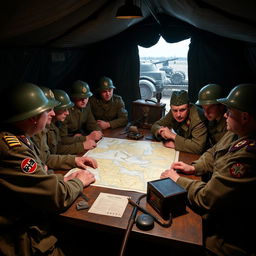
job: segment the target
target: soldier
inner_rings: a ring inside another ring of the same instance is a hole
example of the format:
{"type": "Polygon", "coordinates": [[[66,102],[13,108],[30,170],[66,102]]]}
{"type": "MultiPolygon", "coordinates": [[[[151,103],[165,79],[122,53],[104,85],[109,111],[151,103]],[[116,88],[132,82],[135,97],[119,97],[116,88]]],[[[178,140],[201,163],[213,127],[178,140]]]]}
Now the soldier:
{"type": "Polygon", "coordinates": [[[219,141],[227,131],[226,126],[226,120],[224,116],[226,109],[225,105],[218,103],[217,100],[218,99],[223,97],[223,91],[221,86],[217,84],[208,84],[202,88],[199,92],[198,96],[198,100],[196,103],[197,105],[201,105],[204,111],[204,115],[208,120],[207,126],[208,132],[208,147],[211,147],[219,141]]]}
{"type": "Polygon", "coordinates": [[[151,128],[152,133],[158,140],[163,139],[165,147],[175,148],[175,150],[199,154],[205,150],[207,138],[207,129],[205,125],[205,118],[201,109],[195,105],[189,102],[187,93],[184,89],[180,91],[174,91],[171,97],[170,104],[171,108],[167,115],[162,118],[154,123],[151,128]]]}
{"type": "Polygon", "coordinates": [[[99,126],[103,130],[110,128],[115,128],[119,127],[126,126],[128,122],[128,114],[121,96],[112,93],[115,88],[111,79],[107,77],[101,77],[98,83],[97,95],[93,95],[89,100],[91,107],[92,112],[99,126]]]}
{"type": "MultiPolygon", "coordinates": [[[[52,120],[55,119],[55,112],[52,110],[48,117],[47,123],[47,127],[43,131],[32,136],[32,140],[39,150],[39,156],[41,160],[45,163],[46,167],[50,169],[66,169],[68,170],[72,168],[77,167],[86,168],[85,164],[89,165],[95,168],[97,164],[96,160],[88,157],[78,157],[70,153],[65,155],[55,154],[57,153],[53,151],[57,149],[52,144],[56,144],[56,140],[57,133],[54,137],[53,130],[54,126],[51,126],[52,120]],[[50,143],[51,149],[49,146],[50,143]]],[[[53,92],[48,88],[44,87],[40,87],[49,101],[57,102],[58,103],[56,107],[61,107],[63,105],[60,101],[56,101],[53,92]]],[[[72,105],[72,101],[68,104],[72,105]]],[[[75,148],[75,146],[77,145],[73,144],[75,148]]],[[[72,145],[69,147],[73,147],[72,145]]]]}
{"type": "Polygon", "coordinates": [[[204,220],[204,236],[206,248],[215,255],[255,255],[256,251],[254,234],[255,230],[255,211],[256,207],[255,200],[251,199],[256,192],[256,110],[255,106],[256,84],[241,84],[232,89],[228,96],[217,101],[223,104],[228,108],[225,116],[227,123],[227,132],[220,141],[207,151],[196,161],[190,165],[180,162],[173,163],[170,169],[162,173],[161,178],[169,177],[183,187],[188,191],[188,200],[192,207],[202,215],[204,220]],[[174,170],[179,169],[183,173],[201,175],[208,171],[212,171],[212,178],[206,183],[201,181],[197,181],[182,177],[174,170]]]}
{"type": "Polygon", "coordinates": [[[89,97],[93,96],[92,95],[88,84],[82,81],[78,80],[73,83],[71,87],[71,91],[70,94],[71,98],[75,105],[69,110],[69,114],[63,123],[62,127],[60,127],[60,134],[62,138],[63,143],[70,143],[70,137],[76,137],[76,141],[83,141],[89,139],[93,139],[91,140],[97,141],[101,139],[103,135],[91,111],[90,103],[88,104],[89,97]]]}
{"type": "Polygon", "coordinates": [[[39,132],[44,128],[51,112],[55,104],[49,101],[39,87],[30,83],[24,83],[12,89],[6,88],[1,94],[0,107],[1,115],[0,148],[1,155],[0,168],[0,191],[1,195],[0,200],[0,255],[12,255],[29,256],[36,255],[40,256],[59,255],[63,255],[62,250],[56,245],[57,239],[50,231],[51,217],[63,211],[70,206],[83,190],[84,187],[95,181],[93,174],[86,170],[80,170],[73,175],[65,178],[61,175],[52,174],[48,175],[35,149],[30,137],[39,132]],[[8,111],[4,106],[8,101],[8,111]]]}
{"type": "Polygon", "coordinates": [[[62,125],[62,123],[66,118],[69,114],[69,109],[74,106],[74,103],[70,101],[68,94],[65,91],[58,89],[53,90],[55,99],[61,103],[54,108],[55,115],[52,120],[48,128],[47,137],[47,143],[49,147],[51,154],[81,154],[87,151],[96,147],[96,143],[94,140],[88,139],[82,142],[76,141],[74,137],[70,137],[71,141],[67,144],[64,144],[61,140],[59,129],[62,125]]]}

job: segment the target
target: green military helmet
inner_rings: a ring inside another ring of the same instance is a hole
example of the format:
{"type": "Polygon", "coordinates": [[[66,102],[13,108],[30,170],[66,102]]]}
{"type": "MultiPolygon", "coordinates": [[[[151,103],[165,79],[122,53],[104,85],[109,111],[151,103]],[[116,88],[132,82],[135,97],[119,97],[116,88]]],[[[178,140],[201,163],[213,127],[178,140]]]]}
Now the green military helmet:
{"type": "Polygon", "coordinates": [[[181,91],[173,91],[170,101],[170,105],[176,106],[185,105],[183,104],[188,104],[189,102],[188,95],[187,91],[183,90],[179,90],[181,91]]]}
{"type": "Polygon", "coordinates": [[[109,89],[113,89],[117,88],[113,85],[113,81],[109,78],[105,76],[104,76],[100,78],[98,84],[98,92],[101,92],[109,89]]]}
{"type": "Polygon", "coordinates": [[[57,104],[52,101],[48,100],[44,93],[40,88],[40,87],[34,84],[30,83],[23,83],[11,88],[6,88],[1,94],[2,99],[1,104],[8,103],[8,107],[7,111],[3,111],[3,104],[2,107],[3,114],[1,116],[2,121],[5,123],[10,123],[25,120],[29,118],[33,117],[47,110],[55,107],[57,104]]]}
{"type": "Polygon", "coordinates": [[[240,110],[240,111],[247,112],[254,115],[256,113],[255,102],[256,88],[256,84],[239,84],[230,91],[229,95],[225,98],[218,99],[217,101],[225,105],[229,108],[232,108],[240,110]]]}
{"type": "Polygon", "coordinates": [[[52,103],[58,105],[61,103],[55,99],[55,96],[52,90],[49,88],[42,86],[40,86],[40,89],[44,92],[45,96],[49,99],[47,100],[54,102],[52,103]]]}
{"type": "Polygon", "coordinates": [[[71,89],[70,95],[73,99],[74,98],[82,99],[91,97],[93,95],[91,91],[90,90],[89,86],[86,82],[79,80],[77,80],[72,84],[71,89]]]}
{"type": "Polygon", "coordinates": [[[198,105],[203,105],[218,104],[217,99],[221,98],[225,95],[223,95],[223,90],[221,86],[217,84],[208,84],[201,88],[201,89],[198,94],[198,101],[195,103],[198,105]]]}
{"type": "Polygon", "coordinates": [[[54,89],[56,90],[53,90],[54,95],[56,100],[60,102],[60,105],[57,106],[53,109],[56,110],[61,110],[70,108],[74,106],[74,104],[70,99],[68,95],[65,91],[58,89],[54,89]]]}

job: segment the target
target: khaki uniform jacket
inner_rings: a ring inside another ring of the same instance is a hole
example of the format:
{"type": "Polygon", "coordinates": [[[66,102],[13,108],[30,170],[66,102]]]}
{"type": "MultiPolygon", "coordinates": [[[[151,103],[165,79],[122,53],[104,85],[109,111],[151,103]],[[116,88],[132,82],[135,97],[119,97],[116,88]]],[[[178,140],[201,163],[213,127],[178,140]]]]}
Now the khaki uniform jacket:
{"type": "Polygon", "coordinates": [[[92,112],[96,120],[101,120],[106,121],[110,123],[111,128],[115,128],[119,127],[126,126],[128,122],[128,113],[126,109],[125,110],[125,105],[121,97],[121,96],[113,94],[113,96],[110,101],[106,102],[105,102],[101,99],[100,99],[95,96],[90,97],[90,103],[92,112]]]}
{"type": "Polygon", "coordinates": [[[173,117],[171,110],[168,113],[168,114],[152,125],[151,130],[152,134],[158,139],[162,139],[156,132],[162,127],[167,127],[174,130],[177,134],[175,141],[175,150],[180,151],[192,153],[201,154],[205,150],[207,142],[207,129],[205,124],[206,120],[204,116],[203,112],[200,108],[193,104],[190,104],[190,109],[188,117],[184,122],[180,123],[176,121],[173,117]]]}
{"type": "Polygon", "coordinates": [[[68,170],[75,167],[76,166],[75,161],[75,155],[69,155],[51,154],[50,149],[47,142],[48,130],[46,127],[43,131],[33,136],[32,139],[38,150],[38,153],[39,157],[46,166],[50,169],[66,169],[68,170]]]}
{"type": "Polygon", "coordinates": [[[86,107],[82,109],[78,108],[75,106],[69,109],[69,115],[68,115],[60,128],[60,133],[61,139],[63,144],[70,143],[70,136],[72,136],[76,133],[81,133],[85,136],[81,136],[75,137],[75,141],[83,141],[87,138],[84,137],[89,134],[91,132],[95,130],[101,130],[97,124],[97,123],[91,111],[91,108],[89,102],[88,103],[86,107]]]}
{"type": "Polygon", "coordinates": [[[207,128],[208,128],[209,146],[210,147],[211,147],[217,143],[224,135],[227,131],[226,119],[223,115],[222,118],[218,121],[212,121],[208,122],[207,128]]]}
{"type": "Polygon", "coordinates": [[[73,203],[83,189],[83,185],[79,179],[73,179],[67,182],[63,182],[63,176],[52,174],[48,176],[36,152],[30,139],[24,136],[16,137],[14,132],[0,132],[0,191],[1,195],[0,200],[0,255],[14,255],[27,256],[36,255],[40,252],[44,255],[61,255],[61,253],[55,249],[56,237],[49,233],[49,225],[51,221],[51,216],[63,211],[73,203]]]}
{"type": "Polygon", "coordinates": [[[62,144],[59,128],[61,125],[61,123],[57,121],[55,122],[52,121],[50,125],[51,126],[46,127],[48,128],[48,131],[46,135],[47,137],[47,142],[51,154],[62,154],[60,155],[66,154],[70,154],[75,155],[80,154],[85,152],[83,145],[83,142],[76,142],[74,139],[76,137],[70,137],[73,138],[73,142],[74,143],[66,144],[62,144]]]}
{"type": "Polygon", "coordinates": [[[205,227],[205,244],[207,248],[218,255],[255,255],[256,251],[255,235],[256,221],[255,215],[256,203],[254,196],[256,193],[256,139],[255,135],[238,138],[233,132],[227,132],[221,140],[213,147],[205,152],[194,164],[197,176],[209,171],[212,172],[212,178],[206,183],[189,179],[185,177],[178,178],[177,183],[183,187],[188,191],[188,199],[191,205],[203,215],[205,227]]]}

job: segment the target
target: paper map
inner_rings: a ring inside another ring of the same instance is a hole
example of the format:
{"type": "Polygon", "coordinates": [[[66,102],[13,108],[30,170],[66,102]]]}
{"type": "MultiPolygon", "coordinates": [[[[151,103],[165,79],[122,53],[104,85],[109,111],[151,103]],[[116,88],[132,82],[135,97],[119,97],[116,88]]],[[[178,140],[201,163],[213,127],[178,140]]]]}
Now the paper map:
{"type": "MultiPolygon", "coordinates": [[[[170,167],[173,162],[178,160],[179,152],[169,148],[164,147],[161,142],[141,141],[130,140],[104,137],[97,143],[97,148],[88,151],[85,155],[96,159],[98,163],[98,169],[88,168],[91,172],[95,174],[96,181],[93,185],[125,190],[137,191],[145,193],[147,189],[147,182],[154,180],[159,179],[162,172],[170,167]]],[[[73,171],[77,168],[70,170],[73,171]]]]}

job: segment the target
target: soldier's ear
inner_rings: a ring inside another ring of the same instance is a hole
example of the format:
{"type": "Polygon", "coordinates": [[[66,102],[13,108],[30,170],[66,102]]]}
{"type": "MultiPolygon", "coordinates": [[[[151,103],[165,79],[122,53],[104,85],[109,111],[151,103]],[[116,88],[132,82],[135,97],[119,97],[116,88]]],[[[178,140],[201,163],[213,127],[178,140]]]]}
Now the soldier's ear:
{"type": "Polygon", "coordinates": [[[242,120],[244,121],[248,121],[249,119],[249,113],[245,112],[242,112],[242,120]]]}

